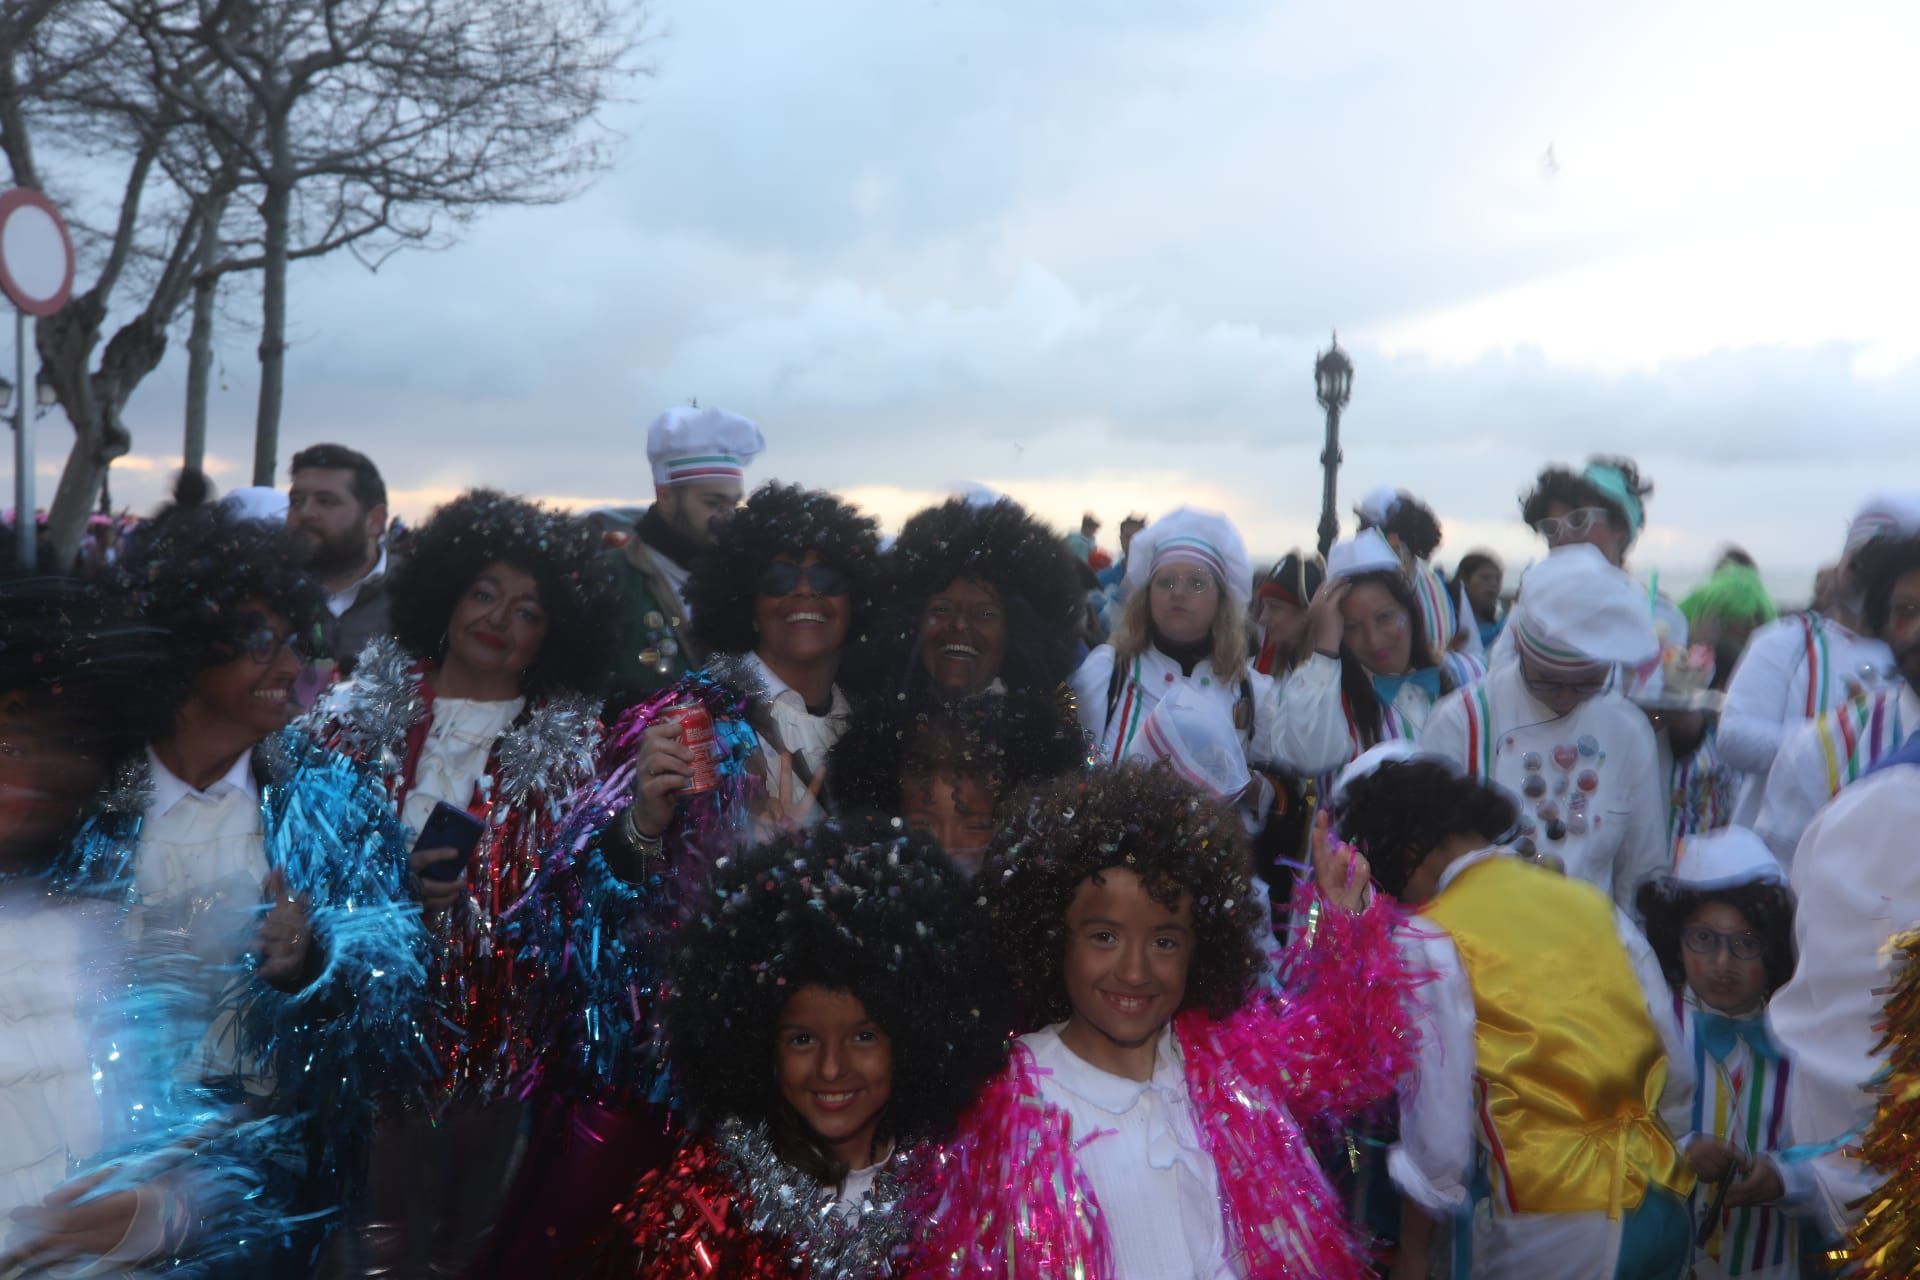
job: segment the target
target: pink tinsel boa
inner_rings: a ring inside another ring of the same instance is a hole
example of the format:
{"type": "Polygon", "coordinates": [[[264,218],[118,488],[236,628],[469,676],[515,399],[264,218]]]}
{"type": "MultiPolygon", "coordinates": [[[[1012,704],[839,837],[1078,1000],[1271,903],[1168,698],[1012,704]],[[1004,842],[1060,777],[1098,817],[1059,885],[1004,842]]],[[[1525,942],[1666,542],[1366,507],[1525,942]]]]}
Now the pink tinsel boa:
{"type": "MultiPolygon", "coordinates": [[[[1298,1120],[1335,1121],[1388,1096],[1415,1061],[1407,999],[1416,980],[1403,963],[1393,935],[1403,913],[1380,895],[1360,916],[1322,905],[1316,928],[1287,951],[1281,994],[1257,996],[1232,1016],[1218,1021],[1192,1010],[1175,1018],[1197,1129],[1218,1170],[1229,1246],[1248,1280],[1357,1280],[1370,1274],[1367,1241],[1345,1217],[1340,1203],[1316,1162],[1298,1120]]],[[[948,1148],[921,1212],[928,1229],[914,1275],[959,1280],[1009,1276],[1063,1276],[1110,1280],[1114,1269],[1108,1232],[1076,1155],[1077,1146],[1064,1113],[1043,1101],[1030,1052],[1017,1045],[1007,1068],[977,1099],[948,1148]]],[[[1313,904],[1310,888],[1298,903],[1303,913],[1313,904]]]]}

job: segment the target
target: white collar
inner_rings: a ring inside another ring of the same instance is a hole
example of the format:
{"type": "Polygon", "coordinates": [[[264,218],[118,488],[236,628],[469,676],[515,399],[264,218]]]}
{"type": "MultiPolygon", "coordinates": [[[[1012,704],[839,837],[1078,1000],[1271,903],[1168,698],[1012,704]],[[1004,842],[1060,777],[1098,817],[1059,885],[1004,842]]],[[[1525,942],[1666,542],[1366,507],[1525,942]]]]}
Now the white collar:
{"type": "Polygon", "coordinates": [[[329,612],[338,618],[352,607],[361,591],[367,584],[377,578],[384,576],[388,569],[388,554],[384,541],[381,541],[379,557],[369,572],[339,592],[328,594],[327,605],[329,612]]]}
{"type": "Polygon", "coordinates": [[[147,810],[147,817],[163,817],[190,797],[208,803],[214,803],[235,792],[251,796],[257,795],[257,788],[252,771],[252,751],[243,751],[225,775],[203,790],[197,789],[170,771],[149,745],[146,750],[152,784],[152,797],[147,810]]]}
{"type": "Polygon", "coordinates": [[[1187,1089],[1182,1054],[1170,1021],[1156,1042],[1154,1071],[1150,1080],[1140,1081],[1112,1074],[1086,1061],[1066,1045],[1060,1034],[1066,1023],[1054,1024],[1031,1037],[1042,1065],[1049,1068],[1054,1083],[1092,1106],[1116,1116],[1128,1113],[1148,1091],[1185,1098],[1187,1089]]]}
{"type": "MultiPolygon", "coordinates": [[[[801,695],[779,677],[757,652],[747,654],[748,665],[763,683],[770,705],[797,708],[805,714],[812,715],[801,695]]],[[[838,684],[830,687],[830,705],[826,715],[814,717],[820,719],[848,715],[850,707],[838,684]]]]}
{"type": "Polygon", "coordinates": [[[1457,859],[1446,867],[1441,874],[1435,892],[1436,897],[1450,885],[1468,868],[1498,857],[1512,856],[1510,850],[1499,846],[1490,846],[1465,855],[1457,859]]]}

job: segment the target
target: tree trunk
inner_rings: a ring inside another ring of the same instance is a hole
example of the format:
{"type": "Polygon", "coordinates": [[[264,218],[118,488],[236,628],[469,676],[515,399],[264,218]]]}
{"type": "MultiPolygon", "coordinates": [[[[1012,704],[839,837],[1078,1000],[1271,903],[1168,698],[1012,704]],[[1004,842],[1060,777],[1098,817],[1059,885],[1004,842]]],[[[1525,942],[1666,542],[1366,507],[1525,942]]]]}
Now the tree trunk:
{"type": "Polygon", "coordinates": [[[50,506],[45,536],[53,558],[52,562],[60,570],[70,569],[77,559],[79,547],[107,472],[107,465],[99,461],[85,434],[77,432],[50,506]]]}
{"type": "Polygon", "coordinates": [[[283,396],[286,308],[286,290],[290,229],[290,206],[293,186],[287,136],[288,122],[282,113],[269,116],[269,140],[275,172],[268,178],[262,202],[264,241],[262,334],[259,346],[260,382],[256,424],[256,440],[252,484],[266,486],[275,484],[279,425],[283,396]]]}
{"type": "Polygon", "coordinates": [[[188,344],[188,361],[183,452],[183,468],[205,470],[206,422],[212,359],[212,344],[218,281],[212,270],[218,260],[220,244],[218,230],[222,221],[227,200],[224,195],[210,198],[206,213],[205,228],[197,251],[191,327],[188,344]]]}

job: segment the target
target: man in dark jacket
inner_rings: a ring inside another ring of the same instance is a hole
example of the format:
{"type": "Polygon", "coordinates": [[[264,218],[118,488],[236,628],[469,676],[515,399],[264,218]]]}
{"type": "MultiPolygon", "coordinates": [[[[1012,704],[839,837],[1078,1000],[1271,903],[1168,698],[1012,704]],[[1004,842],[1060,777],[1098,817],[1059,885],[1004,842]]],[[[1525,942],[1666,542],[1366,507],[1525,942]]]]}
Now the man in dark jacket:
{"type": "Polygon", "coordinates": [[[343,675],[370,639],[390,633],[387,581],[390,565],[383,539],[388,520],[387,491],[379,471],[366,456],[338,444],[318,444],[298,452],[292,460],[287,523],[305,560],[304,567],[327,593],[326,642],[343,675]]]}

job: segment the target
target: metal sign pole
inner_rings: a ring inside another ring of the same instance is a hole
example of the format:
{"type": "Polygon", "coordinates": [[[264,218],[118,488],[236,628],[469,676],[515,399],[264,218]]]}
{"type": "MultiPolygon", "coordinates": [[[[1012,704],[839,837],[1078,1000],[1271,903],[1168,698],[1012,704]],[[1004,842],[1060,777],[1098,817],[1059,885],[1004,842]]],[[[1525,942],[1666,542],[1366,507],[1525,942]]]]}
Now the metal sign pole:
{"type": "Polygon", "coordinates": [[[28,314],[23,308],[16,308],[15,440],[14,444],[16,481],[14,534],[15,562],[17,568],[31,572],[37,565],[37,532],[35,482],[34,416],[29,407],[35,401],[34,386],[27,377],[28,314]]]}

